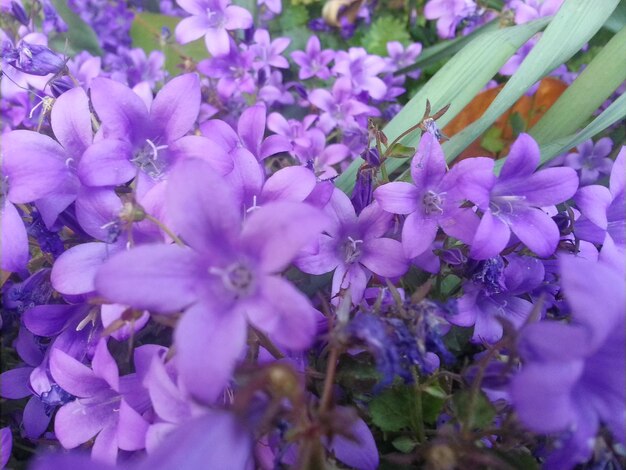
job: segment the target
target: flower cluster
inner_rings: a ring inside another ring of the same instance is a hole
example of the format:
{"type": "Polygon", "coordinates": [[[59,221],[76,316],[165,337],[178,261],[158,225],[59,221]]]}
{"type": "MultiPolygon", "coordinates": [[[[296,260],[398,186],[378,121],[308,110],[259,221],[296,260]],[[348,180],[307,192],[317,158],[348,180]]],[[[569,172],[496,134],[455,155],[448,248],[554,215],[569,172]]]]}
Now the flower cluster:
{"type": "MultiPolygon", "coordinates": [[[[506,457],[523,455],[550,468],[571,468],[585,462],[614,464],[624,457],[624,291],[626,146],[615,146],[609,137],[583,143],[574,151],[541,166],[541,147],[529,133],[518,132],[500,168],[491,157],[472,157],[448,167],[436,121],[448,108],[406,125],[407,132],[421,133],[415,149],[390,141],[377,124],[394,116],[406,91],[421,72],[400,73],[420,56],[422,45],[388,41],[386,58],[355,45],[337,51],[312,34],[302,50],[290,50],[291,37],[274,36],[273,22],[281,12],[280,2],[258,2],[256,15],[227,0],[181,0],[161,3],[161,12],[178,16],[174,31],[161,31],[162,52],[134,48],[127,35],[135,13],[123,2],[69,2],[68,6],[100,40],[98,53],[83,51],[67,59],[46,42],[68,28],[49,2],[11,2],[8,27],[2,33],[2,294],[2,363],[0,396],[11,408],[0,416],[0,469],[38,443],[49,451],[33,460],[30,468],[161,469],[236,468],[377,468],[382,460],[440,468],[504,467],[506,457]],[[168,48],[187,51],[188,44],[204,47],[202,58],[184,57],[180,73],[168,67],[168,48]],[[335,182],[357,156],[363,157],[352,196],[335,182]],[[404,176],[386,173],[386,162],[401,156],[410,165],[404,176]]],[[[429,0],[423,12],[441,37],[453,37],[458,26],[468,32],[492,15],[470,0],[429,0]]],[[[517,23],[554,13],[561,2],[508,1],[517,23]]]]}

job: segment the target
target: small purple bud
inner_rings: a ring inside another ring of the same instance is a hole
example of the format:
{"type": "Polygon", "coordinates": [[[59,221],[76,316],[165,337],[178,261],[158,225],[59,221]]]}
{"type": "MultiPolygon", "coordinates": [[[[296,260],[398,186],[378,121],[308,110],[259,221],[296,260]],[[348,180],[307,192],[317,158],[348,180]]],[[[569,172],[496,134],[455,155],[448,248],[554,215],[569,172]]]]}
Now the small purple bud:
{"type": "Polygon", "coordinates": [[[11,1],[11,12],[14,17],[24,26],[28,26],[29,20],[27,13],[19,3],[15,1],[11,1]]]}
{"type": "Polygon", "coordinates": [[[373,201],[373,183],[374,175],[376,172],[376,168],[362,168],[358,171],[354,190],[351,199],[356,212],[358,214],[373,201]]]}
{"type": "Polygon", "coordinates": [[[18,56],[14,61],[10,62],[16,69],[28,74],[40,76],[44,76],[52,73],[57,74],[65,69],[66,64],[62,57],[59,56],[47,47],[28,43],[22,40],[17,48],[18,56]]]}
{"type": "Polygon", "coordinates": [[[444,250],[441,253],[441,257],[443,261],[450,265],[454,266],[461,265],[467,262],[467,258],[461,250],[457,248],[452,249],[444,250]]]}
{"type": "Polygon", "coordinates": [[[331,31],[331,27],[327,24],[323,18],[317,18],[310,21],[309,22],[308,26],[312,31],[323,32],[329,32],[331,31]]]}
{"type": "Polygon", "coordinates": [[[161,29],[161,39],[163,42],[167,42],[171,37],[171,31],[167,26],[163,26],[161,29]]]}
{"type": "Polygon", "coordinates": [[[60,77],[53,80],[49,83],[53,96],[57,98],[64,93],[70,89],[74,88],[74,85],[68,77],[60,77]]]}

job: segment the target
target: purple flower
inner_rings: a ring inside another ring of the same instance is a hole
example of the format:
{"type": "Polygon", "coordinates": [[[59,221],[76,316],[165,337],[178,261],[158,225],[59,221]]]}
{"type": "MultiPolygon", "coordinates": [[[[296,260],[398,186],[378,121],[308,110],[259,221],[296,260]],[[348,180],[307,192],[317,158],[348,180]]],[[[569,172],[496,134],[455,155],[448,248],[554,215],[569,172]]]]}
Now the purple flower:
{"type": "Polygon", "coordinates": [[[290,54],[296,64],[300,67],[299,74],[299,79],[303,80],[315,77],[324,80],[330,78],[330,71],[327,65],[335,58],[335,51],[329,49],[321,50],[320,40],[314,35],[309,38],[305,51],[295,51],[290,54]]]}
{"type": "Polygon", "coordinates": [[[102,122],[100,131],[103,138],[88,149],[81,162],[83,179],[87,179],[94,185],[114,185],[126,183],[137,174],[138,180],[137,196],[142,197],[146,191],[160,181],[178,156],[186,153],[197,141],[195,136],[184,137],[194,124],[199,112],[200,100],[200,86],[198,77],[194,74],[186,74],[173,79],[162,88],[154,99],[149,110],[139,96],[122,84],[106,78],[97,78],[92,82],[91,93],[93,107],[102,122]]]}
{"type": "Polygon", "coordinates": [[[253,70],[254,53],[250,50],[241,50],[236,47],[231,47],[230,51],[224,56],[213,57],[199,62],[197,67],[198,71],[209,77],[218,79],[217,90],[220,96],[224,101],[232,99],[233,95],[237,96],[243,93],[253,94],[256,90],[256,85],[252,74],[253,70]]]}
{"type": "Polygon", "coordinates": [[[336,127],[343,129],[353,127],[358,125],[354,117],[365,115],[374,115],[374,109],[358,100],[355,96],[355,91],[348,80],[339,79],[335,83],[332,88],[331,92],[324,89],[315,89],[309,93],[308,100],[320,110],[320,115],[318,125],[327,135],[330,132],[336,127]]]}
{"type": "Polygon", "coordinates": [[[200,127],[203,134],[214,142],[223,150],[234,156],[243,149],[247,150],[260,162],[273,155],[290,150],[290,144],[284,136],[278,135],[272,135],[265,138],[266,122],[266,105],[259,103],[244,110],[241,114],[237,123],[237,133],[226,122],[219,120],[211,120],[203,122],[200,127]]]}
{"type": "Polygon", "coordinates": [[[176,0],[180,7],[193,15],[184,19],[177,25],[175,32],[176,38],[180,43],[185,44],[204,36],[207,49],[214,56],[222,56],[228,54],[230,47],[230,40],[228,31],[240,29],[246,29],[251,27],[253,23],[252,15],[244,8],[231,4],[230,0],[176,0]]]}
{"type": "Polygon", "coordinates": [[[295,264],[306,273],[319,275],[334,271],[332,286],[332,297],[336,296],[342,289],[350,289],[353,304],[358,304],[361,300],[367,284],[373,273],[383,277],[390,278],[403,275],[408,267],[408,261],[405,257],[400,242],[383,236],[390,228],[392,218],[391,214],[386,213],[375,203],[363,209],[358,218],[350,200],[342,191],[336,188],[326,209],[333,221],[332,226],[320,236],[317,244],[309,249],[309,253],[300,257],[295,264]]]}
{"type": "Polygon", "coordinates": [[[577,146],[578,153],[572,153],[565,155],[564,164],[578,171],[580,175],[580,184],[583,186],[595,183],[599,178],[610,173],[613,163],[611,159],[607,158],[613,147],[613,143],[610,138],[606,137],[599,140],[594,144],[591,139],[577,146]]]}
{"type": "Polygon", "coordinates": [[[413,258],[427,251],[435,240],[439,226],[449,235],[467,243],[471,242],[479,222],[475,213],[470,209],[460,209],[463,199],[459,190],[455,170],[448,172],[442,148],[436,138],[429,133],[424,133],[420,141],[418,149],[411,163],[411,173],[414,183],[394,182],[383,185],[375,190],[374,197],[385,211],[398,214],[408,214],[403,226],[402,241],[405,253],[408,258],[413,258]]]}
{"type": "Polygon", "coordinates": [[[254,52],[256,57],[254,65],[256,70],[265,69],[268,74],[271,67],[282,68],[286,69],[290,67],[286,58],[282,54],[292,41],[288,38],[284,37],[277,38],[271,41],[269,31],[262,29],[257,29],[254,34],[254,42],[249,48],[254,52]]]}
{"type": "Polygon", "coordinates": [[[515,13],[515,24],[521,24],[526,23],[546,16],[550,16],[555,14],[561,6],[564,0],[511,0],[508,5],[515,13]]]}
{"type": "MultiPolygon", "coordinates": [[[[388,58],[387,60],[388,68],[394,72],[414,64],[416,59],[422,51],[422,43],[415,43],[410,45],[405,48],[403,46],[399,41],[392,41],[387,43],[388,58]]],[[[414,79],[418,79],[421,73],[421,70],[415,70],[408,73],[408,76],[414,79]]]]}
{"type": "Polygon", "coordinates": [[[5,427],[0,429],[0,468],[4,468],[8,462],[11,456],[12,444],[12,435],[11,431],[9,427],[5,427]]]}
{"type": "Polygon", "coordinates": [[[456,28],[462,20],[475,14],[477,10],[477,4],[472,0],[429,0],[424,9],[424,16],[430,20],[437,20],[437,32],[440,38],[451,38],[455,36],[456,28]]]}
{"type": "MultiPolygon", "coordinates": [[[[3,144],[4,169],[9,188],[8,199],[15,203],[35,202],[47,227],[51,227],[58,217],[74,201],[77,217],[82,227],[91,235],[97,238],[104,237],[102,225],[110,221],[121,206],[121,202],[109,185],[126,181],[134,176],[131,172],[111,163],[118,155],[105,155],[112,167],[106,168],[106,160],[94,162],[86,150],[92,146],[91,117],[87,95],[82,88],[74,88],[57,99],[51,115],[52,129],[58,142],[48,136],[31,131],[19,130],[6,134],[3,144]],[[100,208],[95,212],[94,207],[100,208]]],[[[120,147],[108,146],[106,151],[111,152],[120,147]]]]}
{"type": "Polygon", "coordinates": [[[18,70],[24,73],[33,75],[42,76],[50,74],[57,74],[65,69],[65,60],[61,57],[45,46],[36,44],[31,44],[23,40],[19,42],[14,50],[7,51],[3,51],[3,59],[18,70]]]}
{"type": "Polygon", "coordinates": [[[524,362],[521,372],[512,380],[511,395],[517,414],[524,425],[534,432],[543,433],[566,432],[560,445],[548,459],[546,468],[570,468],[589,459],[593,449],[593,440],[601,423],[606,425],[620,445],[626,444],[624,423],[626,382],[624,306],[626,302],[623,286],[623,263],[620,272],[600,263],[569,256],[560,258],[562,290],[572,309],[572,318],[569,324],[552,321],[544,321],[530,325],[523,330],[518,347],[524,362]]]}
{"type": "Polygon", "coordinates": [[[537,288],[542,282],[544,278],[544,267],[540,260],[525,256],[510,255],[504,259],[499,256],[480,262],[470,275],[471,281],[463,286],[464,295],[458,299],[458,312],[448,316],[448,320],[455,325],[467,327],[474,325],[472,342],[479,343],[485,342],[492,344],[498,341],[502,337],[503,327],[498,318],[503,318],[518,328],[522,326],[532,311],[533,304],[527,300],[517,297],[537,288]],[[507,265],[503,264],[506,258],[507,265]]]}
{"type": "Polygon", "coordinates": [[[592,185],[581,188],[574,197],[576,203],[582,215],[574,224],[574,232],[577,237],[598,244],[607,243],[606,237],[609,237],[617,249],[623,252],[626,248],[625,211],[624,183],[626,171],[626,146],[622,148],[615,161],[610,175],[609,188],[598,185],[592,185]]]}
{"type": "Polygon", "coordinates": [[[332,70],[334,74],[336,74],[349,80],[355,94],[365,91],[374,99],[380,100],[384,97],[387,91],[387,87],[383,81],[377,75],[384,71],[386,67],[384,59],[378,56],[368,54],[364,48],[356,48],[352,47],[347,51],[337,51],[335,58],[335,64],[332,70]]]}
{"type": "Polygon", "coordinates": [[[574,170],[567,168],[550,168],[535,172],[540,159],[539,146],[528,134],[521,134],[514,143],[498,178],[493,175],[493,160],[484,158],[469,159],[461,162],[459,180],[463,192],[468,199],[476,204],[483,213],[481,220],[471,245],[470,256],[475,259],[487,259],[498,255],[507,245],[512,231],[521,242],[539,256],[548,257],[554,253],[560,237],[557,225],[541,208],[562,203],[575,194],[578,184],[578,179],[574,170]]]}
{"type": "Polygon", "coordinates": [[[292,260],[301,248],[314,240],[326,224],[326,218],[319,210],[303,203],[279,202],[265,205],[242,220],[238,199],[232,189],[203,161],[193,159],[180,162],[170,176],[167,189],[168,212],[173,224],[191,248],[162,245],[141,246],[117,255],[104,265],[96,277],[97,290],[108,299],[124,304],[163,313],[185,310],[175,332],[177,366],[182,380],[193,395],[209,403],[217,397],[230,380],[236,362],[245,347],[248,322],[265,332],[279,345],[292,350],[305,349],[310,343],[315,333],[315,311],[306,297],[278,275],[292,260]]]}
{"type": "Polygon", "coordinates": [[[69,450],[95,438],[91,457],[100,461],[114,463],[117,458],[118,449],[130,451],[143,449],[147,423],[136,410],[132,408],[120,392],[124,385],[120,379],[117,366],[107,347],[106,340],[101,340],[96,349],[91,369],[60,350],[56,349],[51,353],[50,368],[52,376],[63,389],[77,398],[62,406],[55,416],[55,434],[62,446],[69,450]]]}

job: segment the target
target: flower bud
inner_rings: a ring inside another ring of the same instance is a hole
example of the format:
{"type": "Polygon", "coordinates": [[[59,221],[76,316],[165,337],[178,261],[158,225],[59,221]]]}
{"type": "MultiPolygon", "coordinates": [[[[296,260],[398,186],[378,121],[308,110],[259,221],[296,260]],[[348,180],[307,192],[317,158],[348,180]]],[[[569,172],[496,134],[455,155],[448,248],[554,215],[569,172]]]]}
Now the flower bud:
{"type": "Polygon", "coordinates": [[[14,60],[9,63],[20,71],[28,74],[40,76],[44,76],[52,73],[56,74],[64,70],[66,66],[65,61],[58,55],[48,48],[44,46],[34,44],[30,44],[22,40],[16,48],[17,54],[14,60]]]}

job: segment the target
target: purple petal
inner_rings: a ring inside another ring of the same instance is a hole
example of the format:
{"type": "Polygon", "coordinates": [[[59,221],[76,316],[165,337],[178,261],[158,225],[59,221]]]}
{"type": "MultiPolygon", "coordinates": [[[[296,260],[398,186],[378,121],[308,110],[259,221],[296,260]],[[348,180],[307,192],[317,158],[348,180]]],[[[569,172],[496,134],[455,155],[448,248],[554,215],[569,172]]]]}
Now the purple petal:
{"type": "Polygon", "coordinates": [[[626,176],[626,146],[623,146],[616,158],[615,162],[614,162],[610,176],[610,181],[609,186],[611,193],[614,197],[621,193],[623,194],[625,185],[626,176]]]}
{"type": "Polygon", "coordinates": [[[496,178],[493,172],[494,160],[482,157],[475,157],[477,158],[466,159],[453,166],[446,178],[446,184],[457,188],[461,197],[473,202],[484,211],[489,207],[490,197],[490,193],[496,181],[496,178]]]}
{"type": "Polygon", "coordinates": [[[254,470],[254,460],[252,452],[252,438],[241,424],[236,420],[235,414],[221,411],[210,411],[188,422],[172,433],[168,434],[163,444],[140,465],[136,470],[166,470],[174,468],[189,469],[231,469],[254,470]]]}
{"type": "Polygon", "coordinates": [[[185,18],[176,26],[175,31],[176,40],[183,45],[198,39],[205,35],[210,27],[208,19],[204,14],[185,18]]]}
{"type": "Polygon", "coordinates": [[[375,274],[385,277],[394,277],[403,275],[408,270],[408,261],[404,254],[402,244],[398,241],[387,238],[378,238],[364,242],[363,247],[363,253],[359,261],[375,274]]]}
{"type": "Polygon", "coordinates": [[[181,137],[191,130],[198,116],[201,101],[199,77],[195,74],[191,73],[179,76],[168,82],[155,97],[150,110],[150,118],[154,126],[152,131],[159,142],[171,142],[181,137]]]}
{"type": "Polygon", "coordinates": [[[33,368],[31,367],[20,367],[8,370],[0,374],[0,395],[2,398],[13,399],[21,399],[32,395],[29,378],[33,368]]]}
{"type": "Polygon", "coordinates": [[[38,439],[47,429],[51,419],[51,417],[47,412],[46,405],[37,397],[32,397],[27,403],[24,409],[23,418],[23,422],[25,434],[29,439],[38,439]]]}
{"type": "Polygon", "coordinates": [[[78,87],[70,90],[64,93],[55,101],[51,114],[51,125],[55,136],[59,142],[65,149],[68,155],[76,160],[79,159],[85,150],[92,142],[93,135],[92,130],[91,117],[88,98],[85,92],[82,88],[78,87]]]}
{"type": "Polygon", "coordinates": [[[129,142],[113,139],[106,139],[95,143],[88,148],[79,162],[78,167],[78,175],[82,183],[88,186],[113,186],[126,183],[132,179],[138,171],[137,167],[129,161],[132,157],[133,149],[129,142]]]}
{"type": "Polygon", "coordinates": [[[246,148],[252,152],[259,161],[261,159],[259,153],[261,143],[265,132],[266,114],[266,107],[260,103],[246,109],[241,115],[238,122],[237,129],[238,133],[246,148]]]}
{"type": "Polygon", "coordinates": [[[529,135],[525,133],[521,133],[512,145],[508,156],[505,161],[500,174],[500,178],[517,178],[532,174],[539,164],[540,160],[540,151],[537,142],[529,135]]]}
{"type": "Polygon", "coordinates": [[[92,368],[95,375],[100,378],[105,380],[112,389],[118,391],[119,387],[119,372],[116,363],[108,349],[106,339],[101,339],[98,343],[92,361],[92,368]]]}
{"type": "Polygon", "coordinates": [[[263,281],[260,294],[263,300],[257,304],[256,299],[252,299],[244,309],[250,320],[256,327],[270,335],[271,339],[284,348],[294,351],[301,351],[310,346],[315,336],[317,313],[310,303],[307,297],[295,288],[288,282],[276,276],[267,276],[263,281]]]}
{"type": "Polygon", "coordinates": [[[305,167],[299,166],[290,166],[282,169],[273,174],[264,184],[261,195],[263,202],[282,200],[298,202],[304,201],[314,189],[316,184],[316,180],[315,176],[310,170],[305,167]]]}
{"type": "Polygon", "coordinates": [[[431,134],[427,132],[422,136],[416,153],[411,162],[411,175],[418,191],[425,191],[438,185],[446,173],[447,167],[443,151],[437,139],[431,134]]]}
{"type": "Polygon", "coordinates": [[[391,213],[400,214],[409,214],[417,210],[418,206],[418,198],[419,194],[417,188],[412,184],[404,182],[393,182],[379,186],[374,192],[374,197],[383,209],[391,213]]]}
{"type": "Polygon", "coordinates": [[[481,312],[479,312],[474,325],[473,334],[471,340],[474,343],[484,343],[493,344],[502,338],[503,332],[503,325],[499,322],[495,316],[481,312]]]}
{"type": "Polygon", "coordinates": [[[299,269],[306,273],[318,275],[324,274],[330,272],[335,269],[342,260],[339,258],[336,239],[322,233],[319,238],[317,249],[312,252],[299,257],[295,262],[299,269]]]}
{"type": "Polygon", "coordinates": [[[510,238],[510,230],[507,224],[499,218],[494,216],[490,211],[484,213],[477,230],[471,245],[470,256],[475,259],[487,259],[498,255],[506,246],[510,238]]]}
{"type": "Polygon", "coordinates": [[[8,179],[8,199],[14,203],[26,203],[35,201],[52,193],[62,186],[70,175],[70,171],[66,163],[67,157],[63,148],[55,141],[48,136],[25,130],[17,130],[6,133],[2,136],[3,158],[2,170],[8,179]]]}
{"type": "Polygon", "coordinates": [[[269,273],[275,273],[284,269],[295,257],[298,251],[315,240],[327,224],[328,218],[322,211],[305,203],[283,202],[273,202],[262,207],[256,211],[247,219],[241,234],[242,245],[248,253],[260,259],[262,271],[269,273]]]}
{"type": "Polygon", "coordinates": [[[121,400],[119,415],[119,421],[117,427],[117,433],[118,445],[120,449],[128,451],[139,450],[145,448],[145,438],[149,424],[144,420],[140,414],[127,404],[125,400],[121,400]]]}
{"type": "Polygon", "coordinates": [[[582,187],[576,194],[574,199],[581,212],[593,223],[602,229],[606,229],[608,225],[607,214],[607,210],[611,203],[612,199],[610,192],[607,187],[596,185],[582,187]]]}
{"type": "Polygon", "coordinates": [[[11,431],[9,427],[5,427],[0,429],[0,468],[4,469],[11,456],[12,446],[12,436],[11,431]]]}
{"type": "Polygon", "coordinates": [[[240,29],[246,29],[251,27],[253,23],[253,19],[249,11],[244,8],[234,5],[229,5],[225,11],[226,22],[225,27],[227,30],[240,29]]]}
{"type": "Polygon", "coordinates": [[[173,154],[175,160],[182,158],[197,158],[207,162],[220,175],[226,175],[232,171],[234,166],[233,160],[227,151],[215,145],[214,141],[202,136],[189,135],[191,136],[185,136],[179,139],[169,147],[169,151],[173,154]],[[210,147],[211,151],[207,152],[210,147]]]}
{"type": "Polygon", "coordinates": [[[64,185],[54,193],[37,200],[35,204],[42,217],[47,227],[51,229],[60,215],[71,203],[75,201],[80,185],[78,179],[72,176],[64,181],[64,185]]]}
{"type": "Polygon", "coordinates": [[[211,166],[205,162],[197,159],[189,159],[178,163],[170,175],[167,190],[167,209],[175,229],[177,229],[187,243],[197,250],[203,252],[214,250],[220,250],[232,240],[236,238],[240,229],[241,221],[240,208],[232,188],[225,184],[223,179],[215,173],[211,166]]]}
{"type": "Polygon", "coordinates": [[[161,358],[155,357],[152,361],[150,368],[143,382],[148,389],[151,401],[155,411],[161,419],[175,423],[191,418],[190,406],[184,399],[179,390],[175,385],[172,379],[168,374],[165,366],[161,358]]]}
{"type": "Polygon", "coordinates": [[[71,248],[61,255],[56,261],[53,267],[51,275],[51,281],[54,288],[59,292],[66,295],[77,295],[86,294],[95,291],[94,279],[97,271],[108,258],[121,249],[121,246],[102,243],[85,243],[71,248]]]}
{"type": "Polygon", "coordinates": [[[345,265],[341,264],[337,267],[333,276],[332,287],[333,298],[342,289],[350,289],[353,304],[358,304],[362,299],[368,281],[371,276],[366,271],[358,262],[350,265],[345,265]]]}
{"type": "Polygon", "coordinates": [[[116,463],[118,451],[117,430],[115,424],[109,423],[97,435],[92,448],[91,455],[92,459],[95,461],[112,464],[116,463]]]}
{"type": "Polygon", "coordinates": [[[230,50],[230,37],[226,29],[220,28],[211,28],[206,31],[205,42],[207,48],[210,54],[216,57],[227,55],[230,50]]]}
{"type": "Polygon", "coordinates": [[[574,195],[578,186],[578,178],[576,172],[570,168],[549,168],[540,171],[530,176],[499,180],[494,189],[492,195],[506,195],[523,196],[526,204],[542,207],[558,204],[567,200],[574,195]]]}
{"type": "Polygon", "coordinates": [[[27,233],[23,222],[17,210],[13,204],[6,199],[2,207],[2,212],[0,216],[0,224],[2,255],[0,258],[0,265],[2,270],[13,272],[18,272],[26,268],[29,258],[29,250],[27,233]]]}
{"type": "Polygon", "coordinates": [[[174,335],[177,352],[175,358],[180,377],[191,394],[209,405],[218,398],[231,379],[236,362],[245,347],[247,335],[246,320],[244,316],[230,310],[215,312],[205,304],[197,304],[187,310],[177,325],[174,335]]]}
{"type": "Polygon", "coordinates": [[[408,216],[405,220],[402,232],[402,242],[405,254],[407,258],[412,259],[430,249],[436,237],[438,229],[437,220],[420,217],[416,211],[408,216]]]}
{"type": "Polygon", "coordinates": [[[555,252],[560,236],[558,228],[555,222],[546,214],[540,209],[529,208],[524,210],[519,209],[513,214],[508,215],[511,231],[529,248],[535,253],[541,257],[549,257],[555,252]]]}
{"type": "Polygon", "coordinates": [[[86,366],[64,352],[54,347],[50,355],[50,372],[55,381],[66,391],[78,397],[90,397],[95,395],[103,390],[109,389],[108,384],[102,379],[96,376],[93,371],[86,366]]]}
{"type": "Polygon", "coordinates": [[[110,236],[108,228],[108,224],[115,221],[122,210],[122,203],[120,199],[116,194],[113,188],[86,188],[82,187],[75,202],[76,217],[81,227],[86,233],[99,240],[106,241],[110,236]]]}
{"type": "Polygon", "coordinates": [[[93,106],[102,123],[101,130],[105,138],[113,138],[127,141],[133,144],[137,144],[145,138],[147,125],[150,121],[148,111],[141,98],[125,85],[110,79],[99,77],[93,80],[91,86],[91,98],[93,106]]]}
{"type": "Polygon", "coordinates": [[[259,159],[262,160],[269,157],[282,152],[288,152],[292,150],[292,145],[289,139],[283,136],[279,135],[271,135],[261,142],[259,153],[259,159]]]}
{"type": "Polygon", "coordinates": [[[200,127],[202,134],[214,142],[225,151],[229,152],[235,149],[239,143],[239,138],[235,131],[225,122],[217,119],[213,119],[205,122],[200,125],[200,127]]]}
{"type": "Polygon", "coordinates": [[[100,294],[111,301],[143,309],[166,313],[183,309],[197,300],[199,288],[203,278],[208,276],[197,256],[191,250],[174,245],[155,244],[139,246],[128,251],[117,254],[101,267],[95,278],[95,285],[100,294]]]}
{"type": "Polygon", "coordinates": [[[515,408],[522,423],[530,429],[536,432],[547,433],[562,431],[575,422],[577,414],[569,392],[574,384],[578,381],[583,370],[584,365],[582,361],[533,363],[526,364],[520,373],[513,378],[511,385],[511,394],[515,408]],[[547,376],[551,380],[546,380],[547,376]],[[542,397],[538,401],[537,397],[542,397]]]}
{"type": "Polygon", "coordinates": [[[34,334],[39,336],[48,337],[56,336],[63,330],[70,319],[77,315],[82,315],[86,317],[88,308],[81,304],[77,305],[52,304],[50,305],[39,305],[31,308],[24,312],[23,318],[25,326],[34,334]]]}
{"type": "Polygon", "coordinates": [[[349,467],[361,470],[375,470],[379,464],[379,456],[375,441],[370,430],[365,422],[361,419],[357,417],[348,430],[349,437],[339,434],[335,435],[329,446],[324,444],[338,459],[349,467]]]}

